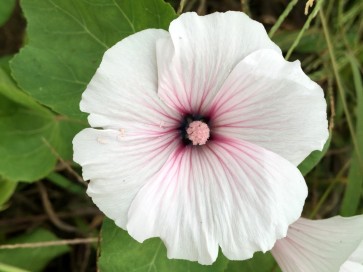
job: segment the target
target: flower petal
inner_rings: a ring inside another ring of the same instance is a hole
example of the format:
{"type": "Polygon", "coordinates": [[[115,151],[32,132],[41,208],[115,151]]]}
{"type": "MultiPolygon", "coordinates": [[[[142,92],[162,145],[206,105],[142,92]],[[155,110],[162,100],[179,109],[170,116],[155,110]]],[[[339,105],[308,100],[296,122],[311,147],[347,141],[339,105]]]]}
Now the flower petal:
{"type": "Polygon", "coordinates": [[[351,261],[346,261],[340,268],[339,272],[363,272],[363,265],[359,263],[351,261]]]}
{"type": "Polygon", "coordinates": [[[349,258],[341,267],[339,271],[340,272],[363,272],[363,240],[358,247],[349,258]]]}
{"type": "Polygon", "coordinates": [[[310,220],[301,218],[289,227],[287,237],[277,241],[271,252],[284,272],[330,272],[339,271],[340,266],[345,262],[363,239],[363,216],[358,216],[347,218],[338,216],[323,220],[310,220]]]}
{"type": "Polygon", "coordinates": [[[350,257],[349,259],[355,262],[363,264],[363,240],[360,244],[350,257]]]}
{"type": "Polygon", "coordinates": [[[175,138],[179,136],[176,129],[179,125],[180,115],[169,108],[158,98],[157,90],[156,40],[170,36],[166,31],[152,29],[139,32],[124,39],[106,52],[98,69],[82,96],[81,110],[90,113],[89,120],[92,127],[102,127],[107,130],[102,131],[87,129],[78,134],[73,141],[74,149],[74,160],[82,166],[84,179],[91,179],[87,192],[99,208],[119,226],[125,228],[127,221],[127,212],[130,204],[136,193],[145,182],[160,169],[177,143],[175,138]]]}
{"type": "Polygon", "coordinates": [[[194,13],[185,13],[171,23],[169,30],[171,37],[159,42],[157,55],[159,75],[159,96],[168,104],[182,113],[202,114],[234,67],[239,61],[252,52],[264,48],[269,48],[281,53],[279,48],[269,39],[263,25],[251,19],[243,13],[230,11],[225,13],[215,13],[201,17],[194,13]]]}
{"type": "Polygon", "coordinates": [[[284,60],[281,54],[271,50],[265,49],[252,53],[241,61],[232,72],[211,105],[210,111],[208,114],[213,121],[213,130],[221,134],[242,139],[254,143],[278,154],[296,165],[303,161],[313,150],[321,150],[328,137],[326,110],[326,104],[323,92],[320,86],[309,79],[302,70],[298,61],[291,63],[284,60]]]}
{"type": "Polygon", "coordinates": [[[74,160],[82,166],[84,180],[91,180],[86,193],[91,197],[93,201],[107,216],[115,221],[117,225],[125,229],[127,221],[127,212],[134,197],[140,189],[161,167],[175,148],[176,140],[175,141],[176,134],[170,134],[158,137],[144,139],[139,137],[128,136],[127,134],[121,135],[119,131],[111,130],[99,130],[88,128],[77,134],[73,141],[74,153],[74,160]]]}
{"type": "Polygon", "coordinates": [[[238,140],[219,138],[215,135],[213,140],[203,146],[195,147],[181,147],[173,153],[159,173],[142,188],[135,198],[130,208],[127,229],[131,236],[141,242],[151,237],[160,237],[165,243],[168,250],[168,257],[195,260],[203,264],[211,264],[217,257],[219,243],[224,254],[230,259],[246,259],[251,258],[254,252],[270,250],[277,239],[285,236],[289,225],[299,218],[307,193],[305,181],[298,170],[291,163],[271,152],[249,143],[238,140]]]}
{"type": "Polygon", "coordinates": [[[127,129],[129,133],[134,130],[137,132],[140,127],[148,126],[152,131],[174,127],[177,122],[179,115],[166,106],[160,99],[157,94],[157,85],[156,40],[170,36],[165,30],[148,29],[129,36],[107,50],[97,71],[82,96],[81,105],[81,110],[90,113],[89,118],[90,126],[117,129],[127,129]]]}

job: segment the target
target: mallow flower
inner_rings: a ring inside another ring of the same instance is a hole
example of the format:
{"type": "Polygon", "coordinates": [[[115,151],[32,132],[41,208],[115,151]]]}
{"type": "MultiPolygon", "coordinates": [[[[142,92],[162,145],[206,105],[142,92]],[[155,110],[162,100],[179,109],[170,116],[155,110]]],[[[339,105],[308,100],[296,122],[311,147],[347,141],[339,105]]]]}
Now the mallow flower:
{"type": "Polygon", "coordinates": [[[320,220],[312,220],[301,218],[295,222],[290,226],[286,237],[277,241],[271,252],[281,269],[285,272],[363,272],[363,215],[346,218],[338,216],[332,218],[320,220]]]}
{"type": "MultiPolygon", "coordinates": [[[[361,241],[359,245],[355,250],[349,257],[347,261],[343,263],[343,264],[340,268],[339,272],[363,272],[363,239],[361,239],[361,241]]],[[[363,228],[362,227],[359,231],[361,232],[363,228]]]]}
{"type": "Polygon", "coordinates": [[[305,75],[298,62],[286,62],[278,46],[271,41],[262,25],[240,12],[227,12],[200,16],[194,13],[185,13],[171,23],[169,30],[149,29],[134,34],[124,39],[106,51],[99,67],[82,96],[80,104],[81,110],[89,114],[88,121],[93,128],[84,129],[74,139],[74,160],[82,166],[84,179],[90,180],[87,192],[97,206],[110,218],[139,242],[152,237],[160,237],[166,246],[168,257],[196,261],[202,264],[211,264],[217,259],[219,246],[225,256],[233,260],[250,259],[255,251],[269,251],[278,239],[286,236],[288,226],[300,217],[307,193],[305,181],[296,166],[314,150],[321,150],[328,136],[325,99],[322,89],[305,75]]]}

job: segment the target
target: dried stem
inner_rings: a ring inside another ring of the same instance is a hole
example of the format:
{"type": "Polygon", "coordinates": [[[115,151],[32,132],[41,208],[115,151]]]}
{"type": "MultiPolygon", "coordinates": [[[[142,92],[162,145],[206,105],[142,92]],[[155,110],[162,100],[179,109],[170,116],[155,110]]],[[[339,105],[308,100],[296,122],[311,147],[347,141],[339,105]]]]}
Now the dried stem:
{"type": "Polygon", "coordinates": [[[197,13],[200,15],[205,15],[207,10],[206,5],[206,0],[200,0],[200,2],[199,6],[197,10],[197,13]]]}
{"type": "Polygon", "coordinates": [[[44,138],[42,138],[43,142],[48,146],[51,151],[57,158],[64,167],[70,174],[76,178],[76,180],[87,187],[88,185],[86,181],[84,181],[82,177],[67,164],[62,158],[52,145],[44,138]]]}
{"type": "Polygon", "coordinates": [[[183,12],[185,5],[187,1],[188,0],[181,0],[180,3],[179,7],[177,11],[178,16],[179,15],[183,12]]]}
{"type": "Polygon", "coordinates": [[[53,224],[58,227],[58,228],[68,232],[78,232],[77,228],[74,227],[65,223],[59,219],[53,208],[51,203],[48,197],[48,194],[45,187],[44,186],[41,182],[37,182],[38,189],[41,196],[42,203],[46,213],[53,224]]]}
{"type": "Polygon", "coordinates": [[[54,241],[37,242],[31,243],[12,244],[8,245],[0,245],[0,249],[9,249],[28,248],[38,248],[42,247],[59,246],[66,245],[87,244],[94,243],[98,242],[99,238],[97,237],[91,237],[89,238],[80,238],[64,240],[54,241]]]}
{"type": "Polygon", "coordinates": [[[343,84],[340,76],[333,45],[328,28],[328,27],[323,10],[319,10],[319,13],[323,28],[323,31],[328,49],[335,79],[338,87],[338,92],[341,99],[342,104],[344,112],[348,125],[349,130],[353,143],[354,149],[357,155],[358,160],[360,165],[363,166],[363,160],[361,155],[359,151],[359,147],[353,123],[348,106],[346,101],[343,84]]]}
{"type": "Polygon", "coordinates": [[[240,0],[241,4],[241,11],[242,11],[248,15],[249,16],[251,16],[251,14],[249,6],[249,0],[240,0]]]}
{"type": "MultiPolygon", "coordinates": [[[[42,221],[47,220],[49,219],[48,215],[42,214],[43,215],[39,215],[22,217],[11,218],[0,220],[0,227],[3,226],[12,226],[20,224],[28,224],[32,222],[38,222],[42,221]]],[[[84,208],[70,212],[61,212],[56,214],[58,218],[65,218],[78,216],[93,215],[101,214],[98,209],[87,207],[88,208],[84,208]]]]}

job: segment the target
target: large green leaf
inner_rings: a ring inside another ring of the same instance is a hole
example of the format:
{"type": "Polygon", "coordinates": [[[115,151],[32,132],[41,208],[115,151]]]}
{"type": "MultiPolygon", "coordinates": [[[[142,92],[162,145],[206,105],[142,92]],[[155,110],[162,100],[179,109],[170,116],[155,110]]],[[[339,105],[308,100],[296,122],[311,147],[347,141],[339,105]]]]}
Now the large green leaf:
{"type": "Polygon", "coordinates": [[[8,200],[16,189],[17,183],[12,181],[6,180],[0,177],[0,211],[2,210],[4,205],[8,200]]]}
{"type": "Polygon", "coordinates": [[[84,125],[43,111],[27,108],[13,102],[0,94],[0,175],[11,180],[18,181],[34,181],[47,175],[54,167],[58,155],[67,160],[71,160],[71,140],[76,132],[85,126],[84,125]]]}
{"type": "Polygon", "coordinates": [[[276,272],[280,271],[277,264],[274,259],[270,252],[266,253],[258,252],[254,254],[253,258],[245,261],[231,261],[228,266],[228,268],[224,271],[227,272],[276,272]]]}
{"type": "Polygon", "coordinates": [[[21,269],[16,267],[12,266],[2,263],[0,263],[0,272],[29,272],[31,271],[21,269]]]}
{"type": "Polygon", "coordinates": [[[331,132],[330,133],[329,137],[322,150],[323,151],[320,151],[316,150],[311,153],[298,167],[303,176],[307,175],[320,161],[324,156],[328,150],[330,145],[332,135],[331,132]]]}
{"type": "Polygon", "coordinates": [[[16,56],[11,65],[14,77],[22,89],[28,92],[39,101],[60,113],[78,118],[84,118],[85,115],[80,112],[79,105],[81,94],[90,80],[99,64],[103,54],[108,48],[128,35],[147,28],[167,28],[170,22],[176,15],[170,5],[165,3],[161,0],[35,0],[22,0],[21,5],[28,23],[29,44],[16,56]]]}
{"type": "Polygon", "coordinates": [[[4,71],[0,69],[0,175],[9,180],[18,181],[34,181],[47,175],[53,169],[57,159],[57,156],[61,156],[64,160],[70,160],[72,157],[71,141],[75,134],[87,124],[64,117],[55,115],[37,103],[28,95],[24,93],[16,87],[10,77],[4,71]]]}
{"type": "Polygon", "coordinates": [[[156,238],[150,239],[141,244],[139,243],[129,236],[127,232],[119,228],[110,219],[105,219],[102,230],[101,256],[99,260],[99,265],[102,272],[127,272],[131,271],[146,272],[204,272],[219,272],[224,271],[228,264],[228,260],[221,255],[211,267],[197,264],[199,263],[180,260],[171,260],[166,257],[166,250],[162,242],[156,238]]]}
{"type": "MultiPolygon", "coordinates": [[[[69,247],[64,245],[59,245],[61,246],[43,247],[26,248],[8,249],[0,249],[0,263],[16,267],[34,272],[42,271],[45,266],[54,258],[63,254],[69,251],[69,247]]],[[[38,229],[30,233],[24,234],[15,238],[8,240],[6,244],[16,244],[29,243],[49,241],[57,241],[58,239],[54,234],[44,229],[38,229]]],[[[17,270],[13,270],[14,272],[17,270]]]]}
{"type": "Polygon", "coordinates": [[[1,0],[0,3],[0,27],[8,20],[15,6],[16,2],[15,0],[1,0]]]}
{"type": "Polygon", "coordinates": [[[18,88],[13,80],[10,76],[9,73],[11,71],[7,71],[5,66],[4,68],[0,68],[0,94],[13,101],[26,107],[38,110],[43,110],[46,114],[50,112],[47,110],[38,103],[30,96],[18,88]]]}

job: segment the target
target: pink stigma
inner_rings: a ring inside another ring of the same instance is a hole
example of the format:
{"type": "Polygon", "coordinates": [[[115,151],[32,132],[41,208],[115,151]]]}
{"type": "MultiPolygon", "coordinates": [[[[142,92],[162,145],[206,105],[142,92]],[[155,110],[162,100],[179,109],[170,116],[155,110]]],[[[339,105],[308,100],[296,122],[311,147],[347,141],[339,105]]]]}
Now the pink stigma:
{"type": "Polygon", "coordinates": [[[188,137],[191,142],[192,140],[192,144],[195,145],[203,145],[206,143],[210,136],[210,130],[207,124],[200,121],[194,121],[190,123],[189,126],[186,131],[187,131],[188,137]]]}

